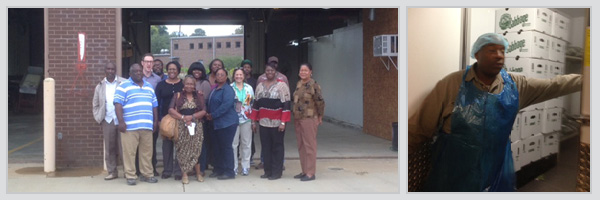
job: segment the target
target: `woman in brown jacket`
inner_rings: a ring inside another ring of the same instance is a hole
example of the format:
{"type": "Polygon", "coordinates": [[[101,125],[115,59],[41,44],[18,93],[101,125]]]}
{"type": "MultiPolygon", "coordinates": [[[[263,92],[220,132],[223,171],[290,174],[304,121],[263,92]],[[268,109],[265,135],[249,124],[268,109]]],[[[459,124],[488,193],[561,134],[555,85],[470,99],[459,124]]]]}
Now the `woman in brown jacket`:
{"type": "Polygon", "coordinates": [[[297,87],[293,95],[294,97],[293,113],[295,121],[294,122],[301,165],[302,172],[293,178],[299,178],[303,181],[308,181],[315,180],[317,145],[316,137],[317,133],[317,128],[322,122],[325,103],[321,93],[321,89],[315,80],[312,79],[312,67],[309,63],[305,63],[300,66],[299,75],[301,80],[297,83],[297,87]]]}

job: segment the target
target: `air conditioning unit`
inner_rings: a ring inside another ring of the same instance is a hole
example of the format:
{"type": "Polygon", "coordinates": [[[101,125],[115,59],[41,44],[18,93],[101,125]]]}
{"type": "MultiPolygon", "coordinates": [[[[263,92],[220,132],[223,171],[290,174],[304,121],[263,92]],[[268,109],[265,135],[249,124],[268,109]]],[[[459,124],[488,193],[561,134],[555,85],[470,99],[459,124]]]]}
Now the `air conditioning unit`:
{"type": "Polygon", "coordinates": [[[374,36],[373,41],[373,52],[375,57],[382,56],[398,56],[398,35],[396,34],[394,35],[382,35],[374,36]]]}

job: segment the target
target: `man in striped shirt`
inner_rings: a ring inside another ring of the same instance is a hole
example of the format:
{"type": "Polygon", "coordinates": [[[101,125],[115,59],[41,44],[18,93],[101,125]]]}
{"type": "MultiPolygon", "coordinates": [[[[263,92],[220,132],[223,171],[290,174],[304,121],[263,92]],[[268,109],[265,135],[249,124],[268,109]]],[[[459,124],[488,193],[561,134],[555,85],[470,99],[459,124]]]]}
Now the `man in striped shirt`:
{"type": "Polygon", "coordinates": [[[151,84],[143,80],[143,74],[141,65],[137,64],[131,65],[129,73],[131,77],[126,81],[122,82],[115,91],[114,102],[117,118],[119,122],[118,129],[121,135],[123,154],[123,160],[125,171],[125,175],[128,185],[135,185],[137,180],[135,161],[136,155],[136,151],[139,147],[139,159],[141,175],[140,180],[151,183],[156,183],[158,180],[154,177],[153,168],[151,164],[152,150],[152,132],[158,129],[158,120],[157,99],[151,84]]]}

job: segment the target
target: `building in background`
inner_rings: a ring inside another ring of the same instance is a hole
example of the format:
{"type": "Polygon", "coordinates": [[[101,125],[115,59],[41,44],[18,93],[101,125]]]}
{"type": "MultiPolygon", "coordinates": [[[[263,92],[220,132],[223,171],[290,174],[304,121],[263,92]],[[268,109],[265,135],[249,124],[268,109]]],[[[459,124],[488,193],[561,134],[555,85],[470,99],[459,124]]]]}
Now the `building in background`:
{"type": "MultiPolygon", "coordinates": [[[[158,58],[165,57],[169,57],[169,60],[178,60],[182,67],[189,67],[194,62],[202,62],[208,70],[207,64],[215,58],[225,59],[230,57],[237,58],[242,62],[244,55],[244,43],[242,34],[236,34],[238,35],[220,36],[203,36],[177,37],[171,38],[171,54],[167,56],[162,54],[157,56],[158,58]]],[[[238,67],[236,66],[226,66],[229,67],[238,67]]]]}

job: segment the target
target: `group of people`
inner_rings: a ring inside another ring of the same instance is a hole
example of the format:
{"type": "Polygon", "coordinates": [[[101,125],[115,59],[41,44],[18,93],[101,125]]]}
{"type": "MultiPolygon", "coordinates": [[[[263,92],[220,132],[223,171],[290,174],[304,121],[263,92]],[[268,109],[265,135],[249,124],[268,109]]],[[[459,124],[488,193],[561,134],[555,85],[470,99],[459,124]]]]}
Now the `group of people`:
{"type": "Polygon", "coordinates": [[[129,80],[116,75],[116,64],[108,62],[105,68],[106,76],[96,87],[93,99],[93,111],[95,120],[103,127],[106,166],[108,174],[104,180],[118,179],[117,160],[122,159],[128,185],[136,185],[137,180],[152,183],[158,182],[157,175],[156,142],[159,136],[160,121],[168,115],[177,121],[176,129],[177,137],[162,137],[163,170],[161,178],[166,180],[172,176],[186,185],[190,182],[188,175],[195,175],[198,182],[204,182],[205,171],[210,164],[213,168],[209,177],[221,180],[234,179],[239,172],[237,159],[241,159],[241,173],[244,177],[249,174],[252,157],[254,153],[254,133],[260,133],[261,149],[261,165],[265,169],[261,178],[275,180],[282,177],[284,152],[284,136],[286,125],[293,114],[302,172],[293,177],[306,181],[315,180],[317,142],[316,144],[317,127],[321,124],[324,111],[324,100],[321,94],[321,88],[312,78],[312,66],[307,63],[301,64],[299,74],[300,80],[293,95],[293,108],[287,76],[277,71],[279,61],[277,57],[269,57],[265,69],[265,73],[256,79],[251,76],[252,64],[251,60],[245,60],[232,73],[231,80],[222,60],[215,59],[209,63],[209,74],[202,63],[196,61],[189,66],[187,77],[180,79],[181,65],[175,61],[169,62],[165,65],[167,73],[163,73],[163,62],[149,53],[144,55],[141,63],[132,64],[129,69],[129,80]]]}

